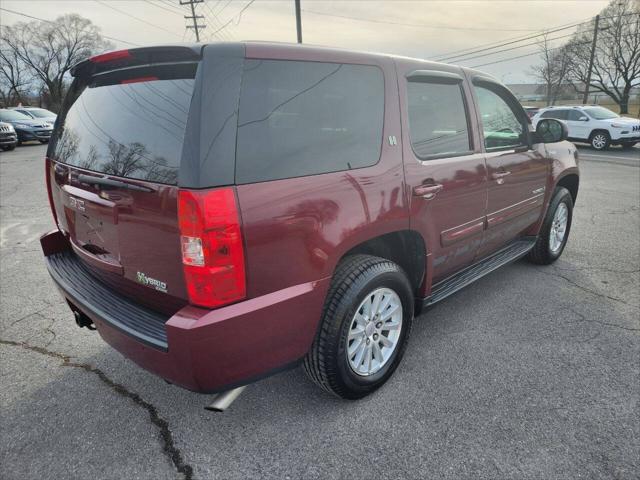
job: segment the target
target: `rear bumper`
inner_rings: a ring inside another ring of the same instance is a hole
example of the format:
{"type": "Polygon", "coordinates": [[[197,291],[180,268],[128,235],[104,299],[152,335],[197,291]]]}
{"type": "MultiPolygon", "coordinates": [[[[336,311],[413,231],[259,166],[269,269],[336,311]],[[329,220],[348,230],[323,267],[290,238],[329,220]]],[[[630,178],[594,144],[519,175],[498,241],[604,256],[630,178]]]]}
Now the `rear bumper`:
{"type": "Polygon", "coordinates": [[[217,392],[249,383],[297,364],[309,349],[314,337],[330,279],[298,285],[211,311],[190,306],[185,307],[169,317],[153,312],[114,292],[90,274],[72,251],[62,233],[55,231],[42,237],[41,242],[49,271],[54,281],[73,309],[85,314],[93,321],[103,339],[114,348],[144,368],[177,385],[198,392],[217,392]]]}

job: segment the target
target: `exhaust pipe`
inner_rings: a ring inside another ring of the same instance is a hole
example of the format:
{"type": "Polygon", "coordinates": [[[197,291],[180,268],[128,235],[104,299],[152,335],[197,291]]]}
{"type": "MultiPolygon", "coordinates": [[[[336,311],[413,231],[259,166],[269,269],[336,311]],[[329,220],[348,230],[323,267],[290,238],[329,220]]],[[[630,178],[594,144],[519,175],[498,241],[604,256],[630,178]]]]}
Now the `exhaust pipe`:
{"type": "Polygon", "coordinates": [[[210,411],[219,412],[224,412],[238,397],[242,393],[246,386],[242,386],[234,389],[223,392],[215,396],[213,402],[205,408],[210,411]]]}
{"type": "Polygon", "coordinates": [[[78,327],[82,328],[85,327],[89,329],[90,330],[96,330],[95,325],[94,325],[92,320],[88,317],[82,313],[74,309],[73,314],[74,312],[75,321],[78,327]]]}

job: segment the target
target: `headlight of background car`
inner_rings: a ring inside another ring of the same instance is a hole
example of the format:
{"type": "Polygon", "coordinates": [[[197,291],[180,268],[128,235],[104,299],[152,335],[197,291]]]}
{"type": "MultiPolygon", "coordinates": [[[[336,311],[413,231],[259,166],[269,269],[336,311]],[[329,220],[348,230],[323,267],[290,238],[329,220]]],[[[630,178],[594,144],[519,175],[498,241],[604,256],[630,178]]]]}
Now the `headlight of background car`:
{"type": "Polygon", "coordinates": [[[624,128],[624,125],[616,123],[613,123],[612,122],[611,127],[616,128],[624,128]]]}
{"type": "Polygon", "coordinates": [[[30,128],[30,126],[25,124],[15,124],[14,126],[18,128],[30,128]]]}

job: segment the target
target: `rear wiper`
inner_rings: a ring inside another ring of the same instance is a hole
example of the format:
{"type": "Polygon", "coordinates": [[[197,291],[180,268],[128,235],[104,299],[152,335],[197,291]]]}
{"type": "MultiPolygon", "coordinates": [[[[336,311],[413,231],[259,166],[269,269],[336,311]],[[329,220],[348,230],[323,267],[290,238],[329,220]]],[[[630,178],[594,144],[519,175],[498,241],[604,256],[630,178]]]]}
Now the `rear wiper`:
{"type": "Polygon", "coordinates": [[[106,189],[112,189],[119,188],[147,192],[153,192],[153,189],[146,187],[103,177],[97,177],[81,174],[77,178],[80,183],[87,185],[92,185],[106,189]]]}

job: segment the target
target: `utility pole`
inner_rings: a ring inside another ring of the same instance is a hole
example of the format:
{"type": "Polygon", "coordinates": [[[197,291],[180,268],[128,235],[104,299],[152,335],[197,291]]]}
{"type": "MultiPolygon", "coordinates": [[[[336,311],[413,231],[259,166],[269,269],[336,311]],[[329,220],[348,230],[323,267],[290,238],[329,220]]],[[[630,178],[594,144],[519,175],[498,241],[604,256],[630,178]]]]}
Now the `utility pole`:
{"type": "Polygon", "coordinates": [[[301,19],[300,0],[295,0],[296,25],[297,29],[297,43],[301,44],[302,42],[302,28],[301,19]]]}
{"type": "Polygon", "coordinates": [[[180,0],[180,5],[190,5],[191,12],[191,16],[184,16],[185,19],[191,19],[194,25],[187,25],[186,28],[188,29],[192,29],[195,31],[196,41],[200,43],[200,30],[206,28],[206,25],[198,23],[198,20],[205,17],[201,15],[196,15],[195,4],[201,3],[205,0],[180,0]]]}
{"type": "Polygon", "coordinates": [[[596,15],[594,29],[592,44],[590,58],[587,75],[585,90],[583,94],[582,105],[586,104],[588,101],[590,86],[591,76],[594,60],[596,45],[599,25],[600,15],[596,15]]]}

